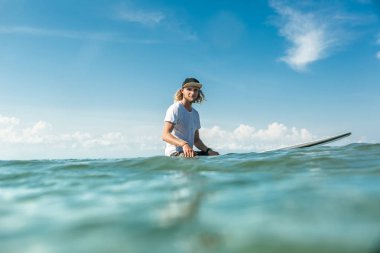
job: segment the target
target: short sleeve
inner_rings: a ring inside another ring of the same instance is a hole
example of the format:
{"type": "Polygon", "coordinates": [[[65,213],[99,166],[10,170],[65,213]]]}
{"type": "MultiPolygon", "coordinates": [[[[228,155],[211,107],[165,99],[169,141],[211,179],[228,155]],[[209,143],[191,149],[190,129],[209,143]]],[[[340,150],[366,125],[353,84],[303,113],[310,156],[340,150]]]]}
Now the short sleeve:
{"type": "Polygon", "coordinates": [[[167,110],[164,121],[166,122],[170,122],[174,124],[177,124],[178,120],[178,110],[175,110],[175,108],[172,104],[172,106],[170,106],[167,110]]]}

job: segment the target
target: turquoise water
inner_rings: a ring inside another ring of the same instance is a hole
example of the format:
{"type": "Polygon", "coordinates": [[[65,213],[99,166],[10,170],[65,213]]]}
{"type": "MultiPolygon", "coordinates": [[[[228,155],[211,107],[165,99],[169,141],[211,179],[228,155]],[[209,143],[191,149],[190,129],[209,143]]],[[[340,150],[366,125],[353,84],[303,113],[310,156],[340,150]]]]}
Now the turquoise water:
{"type": "Polygon", "coordinates": [[[230,154],[217,157],[200,157],[194,159],[159,157],[110,160],[49,160],[27,161],[0,161],[0,252],[48,253],[97,252],[329,252],[378,252],[380,248],[380,144],[352,144],[344,147],[324,147],[264,153],[230,154]]]}

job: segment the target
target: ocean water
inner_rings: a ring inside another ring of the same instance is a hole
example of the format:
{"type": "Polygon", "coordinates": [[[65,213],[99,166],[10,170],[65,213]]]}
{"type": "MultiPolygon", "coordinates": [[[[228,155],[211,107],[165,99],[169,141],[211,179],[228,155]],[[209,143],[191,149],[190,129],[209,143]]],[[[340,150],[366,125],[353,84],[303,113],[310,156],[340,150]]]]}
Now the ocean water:
{"type": "Polygon", "coordinates": [[[352,144],[344,147],[323,147],[263,153],[229,154],[217,157],[181,158],[157,157],[109,160],[58,160],[0,161],[0,253],[21,253],[125,252],[292,252],[380,252],[380,144],[352,144]]]}

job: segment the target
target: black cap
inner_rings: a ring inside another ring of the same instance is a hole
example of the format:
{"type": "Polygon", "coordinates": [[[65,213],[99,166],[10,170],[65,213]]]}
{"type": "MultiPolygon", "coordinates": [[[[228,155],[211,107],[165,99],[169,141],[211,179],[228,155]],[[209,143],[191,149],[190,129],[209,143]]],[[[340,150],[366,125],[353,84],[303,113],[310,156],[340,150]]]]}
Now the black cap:
{"type": "Polygon", "coordinates": [[[182,84],[182,88],[187,87],[196,87],[200,89],[202,88],[202,84],[195,78],[191,77],[190,78],[186,78],[183,82],[182,84]]]}

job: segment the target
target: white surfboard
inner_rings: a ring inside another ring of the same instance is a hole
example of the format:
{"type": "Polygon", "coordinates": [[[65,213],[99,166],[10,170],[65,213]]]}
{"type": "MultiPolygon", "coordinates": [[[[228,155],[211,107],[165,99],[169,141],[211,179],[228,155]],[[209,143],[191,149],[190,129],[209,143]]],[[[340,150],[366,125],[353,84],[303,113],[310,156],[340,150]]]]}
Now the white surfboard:
{"type": "Polygon", "coordinates": [[[321,145],[333,142],[346,137],[350,136],[352,134],[349,132],[347,133],[346,133],[331,137],[318,140],[310,142],[300,144],[287,147],[274,150],[271,151],[284,150],[300,148],[312,147],[314,146],[321,145]]]}

